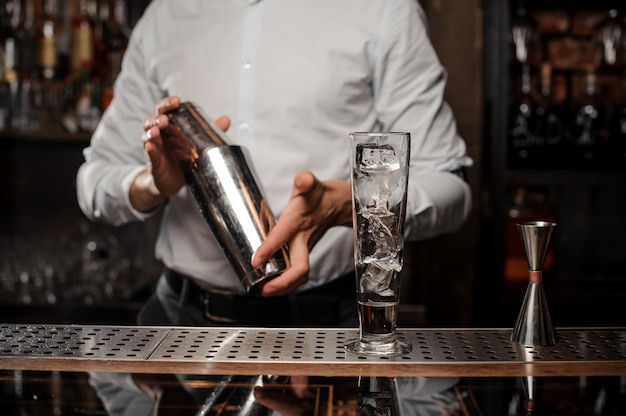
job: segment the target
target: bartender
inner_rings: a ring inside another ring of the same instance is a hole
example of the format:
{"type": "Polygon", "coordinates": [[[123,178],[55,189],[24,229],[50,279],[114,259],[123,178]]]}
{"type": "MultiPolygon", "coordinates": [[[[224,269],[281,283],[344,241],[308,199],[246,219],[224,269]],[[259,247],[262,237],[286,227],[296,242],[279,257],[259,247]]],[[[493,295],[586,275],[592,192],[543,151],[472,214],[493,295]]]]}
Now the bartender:
{"type": "Polygon", "coordinates": [[[154,294],[138,317],[139,324],[188,326],[229,325],[357,326],[348,153],[348,136],[350,131],[408,131],[412,141],[405,232],[408,239],[424,239],[457,230],[470,213],[471,191],[459,173],[472,164],[463,141],[458,135],[452,112],[443,99],[446,75],[429,40],[423,11],[416,0],[268,0],[189,1],[153,0],[132,32],[121,70],[115,84],[114,96],[84,152],[85,160],[77,175],[77,197],[81,208],[89,219],[119,225],[163,215],[155,253],[164,266],[154,294]],[[247,148],[271,209],[278,217],[278,223],[255,255],[254,264],[259,265],[275,251],[287,243],[292,267],[263,286],[261,296],[248,295],[199,212],[184,182],[179,168],[164,146],[160,131],[169,124],[165,112],[175,109],[181,101],[191,101],[215,118],[216,125],[226,131],[231,143],[247,148]]]}
{"type": "MultiPolygon", "coordinates": [[[[443,99],[446,76],[429,40],[423,11],[416,0],[186,0],[153,0],[134,29],[115,86],[114,98],[94,133],[77,177],[77,195],[82,210],[90,219],[116,225],[163,215],[155,253],[165,266],[154,295],[143,308],[137,321],[143,325],[204,326],[357,326],[348,154],[348,138],[351,131],[410,131],[412,142],[405,228],[407,238],[423,239],[458,229],[470,212],[471,190],[458,173],[471,164],[463,140],[459,137],[452,112],[443,99]],[[262,296],[248,296],[186,188],[177,165],[172,162],[159,134],[168,122],[164,112],[174,109],[181,100],[194,102],[228,134],[231,143],[247,147],[270,208],[279,221],[255,256],[256,265],[286,242],[292,268],[263,286],[262,296]]],[[[146,385],[130,375],[98,373],[89,377],[109,414],[135,414],[136,405],[158,408],[161,388],[146,385]]]]}

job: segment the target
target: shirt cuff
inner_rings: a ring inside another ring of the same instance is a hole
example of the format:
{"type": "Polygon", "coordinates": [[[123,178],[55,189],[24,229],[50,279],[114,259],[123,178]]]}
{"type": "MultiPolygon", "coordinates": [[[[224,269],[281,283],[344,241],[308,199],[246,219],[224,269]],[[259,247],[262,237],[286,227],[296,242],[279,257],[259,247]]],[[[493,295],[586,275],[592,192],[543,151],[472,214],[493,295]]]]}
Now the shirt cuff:
{"type": "Polygon", "coordinates": [[[152,210],[147,212],[141,212],[134,208],[130,200],[130,189],[135,178],[144,170],[145,170],[145,166],[140,166],[130,171],[122,180],[121,186],[124,191],[124,203],[128,210],[137,220],[144,221],[150,218],[160,211],[161,205],[152,210]]]}

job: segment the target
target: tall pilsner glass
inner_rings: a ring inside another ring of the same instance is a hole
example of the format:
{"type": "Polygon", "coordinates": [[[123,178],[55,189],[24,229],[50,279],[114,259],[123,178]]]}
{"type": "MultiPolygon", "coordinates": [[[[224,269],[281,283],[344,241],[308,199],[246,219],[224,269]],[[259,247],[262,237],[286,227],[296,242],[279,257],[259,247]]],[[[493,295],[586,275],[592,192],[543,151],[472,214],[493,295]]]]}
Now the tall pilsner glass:
{"type": "Polygon", "coordinates": [[[408,177],[410,133],[366,133],[350,133],[350,156],[357,293],[360,326],[358,339],[346,342],[345,349],[349,352],[360,354],[395,355],[411,352],[411,345],[398,338],[396,333],[397,315],[400,293],[400,277],[403,264],[403,254],[404,240],[403,235],[408,177]]]}

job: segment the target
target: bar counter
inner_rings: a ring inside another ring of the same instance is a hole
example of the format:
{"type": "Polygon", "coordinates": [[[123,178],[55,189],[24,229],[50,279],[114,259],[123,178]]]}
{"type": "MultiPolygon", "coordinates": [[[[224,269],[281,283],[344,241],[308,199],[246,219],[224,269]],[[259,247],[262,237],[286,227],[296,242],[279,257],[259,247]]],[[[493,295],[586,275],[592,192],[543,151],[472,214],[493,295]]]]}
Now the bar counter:
{"type": "Polygon", "coordinates": [[[372,376],[419,376],[423,377],[490,376],[612,376],[626,375],[626,328],[559,328],[558,343],[555,347],[525,347],[510,343],[510,329],[400,329],[397,335],[414,345],[411,353],[397,357],[352,355],[344,352],[343,345],[347,340],[357,337],[357,329],[243,328],[128,327],[62,326],[0,324],[0,370],[92,371],[215,375],[272,373],[285,375],[334,376],[356,376],[366,373],[372,376]]]}
{"type": "MultiPolygon", "coordinates": [[[[549,392],[550,400],[579,401],[582,406],[581,385],[609,383],[603,388],[606,405],[607,391],[611,393],[611,412],[626,412],[626,328],[557,328],[558,344],[552,347],[525,347],[510,343],[511,328],[457,328],[447,329],[399,328],[398,335],[412,344],[412,352],[404,356],[386,357],[352,355],[344,352],[343,343],[357,336],[357,329],[251,328],[213,327],[209,328],[0,324],[0,372],[4,389],[9,383],[51,386],[49,374],[62,374],[65,381],[89,373],[107,374],[119,377],[132,373],[137,380],[168,380],[164,385],[172,386],[175,380],[193,380],[193,390],[208,393],[228,380],[232,385],[250,392],[264,374],[267,388],[284,387],[284,380],[316,380],[309,387],[315,392],[314,396],[326,404],[311,414],[342,415],[355,414],[363,380],[391,379],[426,380],[435,384],[452,380],[451,388],[463,411],[453,414],[518,414],[489,408],[495,406],[514,408],[511,402],[516,394],[522,404],[550,386],[558,386],[559,393],[549,392]]],[[[9,416],[17,403],[43,406],[28,396],[17,400],[16,396],[0,402],[0,410],[9,416]]],[[[208,412],[202,414],[245,414],[208,412]]],[[[45,397],[40,392],[32,397],[45,397]]],[[[521,411],[529,411],[520,403],[521,411]]],[[[555,406],[542,403],[543,408],[555,406]]],[[[193,407],[185,403],[188,412],[193,407]]],[[[47,414],[35,412],[19,414],[47,414]]]]}

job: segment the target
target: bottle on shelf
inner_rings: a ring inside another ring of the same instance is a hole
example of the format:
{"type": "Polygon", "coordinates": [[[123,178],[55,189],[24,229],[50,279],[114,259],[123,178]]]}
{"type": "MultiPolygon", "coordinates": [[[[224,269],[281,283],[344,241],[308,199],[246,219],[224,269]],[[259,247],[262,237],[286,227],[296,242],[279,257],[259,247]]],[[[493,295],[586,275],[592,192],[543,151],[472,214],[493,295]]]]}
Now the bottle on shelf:
{"type": "Polygon", "coordinates": [[[106,32],[105,27],[107,23],[109,10],[108,0],[89,0],[89,8],[88,6],[89,15],[94,24],[94,60],[93,77],[103,78],[106,64],[106,32]]]}
{"type": "Polygon", "coordinates": [[[556,146],[560,144],[563,138],[563,133],[564,125],[554,93],[552,86],[552,68],[550,62],[543,62],[540,69],[540,87],[539,100],[535,111],[536,115],[535,131],[536,143],[543,146],[556,146]]]}
{"type": "Polygon", "coordinates": [[[510,42],[512,46],[512,67],[516,73],[512,77],[520,82],[518,89],[513,92],[509,106],[508,123],[508,136],[507,149],[509,166],[517,168],[527,167],[532,156],[531,147],[535,145],[537,138],[535,132],[536,109],[538,102],[538,97],[532,87],[531,69],[538,55],[537,50],[539,33],[535,22],[530,16],[526,7],[527,0],[518,0],[514,6],[515,14],[511,17],[510,42]]]}
{"type": "Polygon", "coordinates": [[[14,30],[16,38],[16,67],[20,80],[31,78],[34,66],[33,63],[33,48],[32,48],[34,36],[34,7],[33,0],[12,0],[11,2],[14,4],[17,20],[14,20],[14,30]]]}
{"type": "Polygon", "coordinates": [[[576,150],[574,154],[574,161],[585,163],[589,166],[596,166],[599,162],[597,159],[597,152],[600,144],[606,142],[610,137],[607,126],[606,114],[605,109],[602,105],[599,93],[599,86],[597,76],[593,69],[589,69],[583,76],[581,90],[581,97],[574,107],[573,118],[571,126],[571,138],[576,150]]]}
{"type": "Polygon", "coordinates": [[[31,81],[34,77],[34,58],[33,54],[34,32],[34,5],[32,0],[12,0],[13,14],[13,20],[15,39],[15,68],[17,76],[17,87],[16,98],[14,103],[12,119],[12,129],[19,131],[31,131],[38,129],[38,118],[36,113],[35,90],[31,81]]]}
{"type": "Polygon", "coordinates": [[[0,29],[0,131],[11,129],[12,124],[13,114],[17,104],[18,81],[17,62],[18,58],[16,49],[17,43],[15,29],[17,22],[15,2],[7,1],[0,10],[1,14],[0,29]]]}
{"type": "Polygon", "coordinates": [[[77,124],[79,129],[90,133],[94,131],[101,116],[100,103],[101,103],[98,77],[92,78],[90,69],[86,65],[83,70],[81,79],[79,83],[79,87],[77,91],[75,113],[77,124]]]}
{"type": "Polygon", "coordinates": [[[608,16],[596,26],[594,36],[602,57],[602,68],[619,80],[612,84],[614,98],[610,107],[606,108],[606,140],[602,140],[596,144],[600,162],[605,168],[610,170],[617,169],[624,170],[626,165],[626,57],[626,26],[623,17],[619,15],[616,2],[608,11],[608,16]]]}
{"type": "Polygon", "coordinates": [[[57,45],[56,46],[57,51],[58,73],[57,78],[61,80],[65,79],[70,73],[71,38],[71,22],[70,4],[66,1],[57,2],[57,18],[58,26],[56,36],[57,45]]]}
{"type": "Polygon", "coordinates": [[[59,66],[57,44],[57,37],[59,25],[56,18],[57,0],[42,0],[40,6],[41,11],[36,22],[36,30],[35,34],[36,42],[36,65],[37,75],[39,79],[50,80],[57,78],[59,74],[59,66]]]}
{"type": "Polygon", "coordinates": [[[607,165],[610,169],[618,169],[625,170],[626,162],[626,74],[621,76],[621,99],[610,109],[608,116],[608,128],[610,136],[610,140],[607,147],[608,158],[607,165]]]}
{"type": "Polygon", "coordinates": [[[63,82],[63,107],[60,121],[64,130],[71,134],[78,133],[79,129],[76,113],[76,92],[77,84],[72,75],[68,75],[63,82]]]}
{"type": "Polygon", "coordinates": [[[94,48],[94,22],[89,13],[89,6],[90,4],[88,0],[79,0],[79,7],[77,15],[71,21],[71,56],[70,58],[71,72],[75,79],[82,79],[84,71],[88,70],[90,74],[93,70],[95,53],[94,48]]]}
{"type": "Polygon", "coordinates": [[[102,106],[103,110],[108,106],[113,97],[113,85],[118,75],[121,70],[122,60],[127,47],[130,33],[130,29],[127,18],[127,5],[125,0],[109,0],[109,9],[108,18],[105,26],[106,50],[105,71],[104,75],[102,96],[103,100],[102,106]]]}
{"type": "Polygon", "coordinates": [[[538,100],[532,86],[530,65],[524,64],[521,68],[520,85],[519,89],[514,97],[510,106],[509,117],[509,156],[511,165],[520,167],[526,164],[530,155],[529,151],[536,141],[535,131],[536,109],[538,100]]]}

